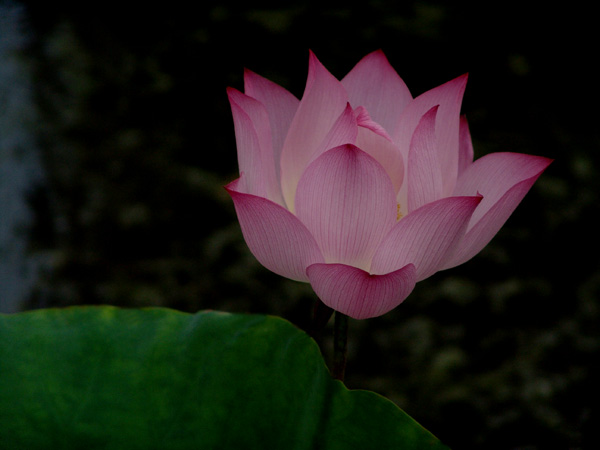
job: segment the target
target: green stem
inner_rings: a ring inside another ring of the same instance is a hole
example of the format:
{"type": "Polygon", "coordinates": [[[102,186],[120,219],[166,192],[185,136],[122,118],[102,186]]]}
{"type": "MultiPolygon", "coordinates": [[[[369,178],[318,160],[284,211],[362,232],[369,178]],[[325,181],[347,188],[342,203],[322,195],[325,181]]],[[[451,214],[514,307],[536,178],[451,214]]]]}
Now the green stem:
{"type": "Polygon", "coordinates": [[[333,313],[333,309],[324,304],[321,300],[317,298],[315,304],[313,312],[313,319],[309,333],[317,343],[321,344],[322,336],[324,330],[329,320],[333,313]]]}
{"type": "Polygon", "coordinates": [[[334,347],[333,376],[334,378],[342,381],[344,380],[347,355],[347,345],[348,323],[348,317],[336,310],[335,314],[334,329],[334,347]]]}

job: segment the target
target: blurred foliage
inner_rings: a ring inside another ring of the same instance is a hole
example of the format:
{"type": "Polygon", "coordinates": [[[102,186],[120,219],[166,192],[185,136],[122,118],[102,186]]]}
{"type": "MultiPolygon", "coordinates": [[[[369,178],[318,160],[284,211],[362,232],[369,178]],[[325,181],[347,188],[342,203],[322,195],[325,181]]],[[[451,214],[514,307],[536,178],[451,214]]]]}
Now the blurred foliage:
{"type": "Polygon", "coordinates": [[[415,95],[468,71],[470,76],[463,108],[469,119],[477,156],[499,150],[543,155],[556,159],[491,244],[471,262],[423,281],[405,303],[385,317],[352,323],[347,386],[371,389],[387,396],[453,448],[594,448],[599,442],[593,426],[599,419],[592,386],[599,375],[590,363],[598,357],[600,341],[598,299],[600,280],[597,239],[599,136],[595,115],[587,112],[597,99],[590,62],[592,25],[586,12],[575,9],[528,9],[513,1],[494,4],[372,0],[355,7],[343,2],[262,2],[239,4],[211,1],[196,3],[188,8],[148,7],[129,11],[109,2],[95,8],[82,4],[24,2],[34,37],[29,55],[35,68],[37,101],[44,118],[38,132],[48,182],[30,194],[37,221],[31,232],[32,248],[52,253],[54,263],[29,302],[29,308],[90,303],[136,306],[163,305],[186,311],[213,309],[280,314],[304,328],[309,320],[313,294],[308,286],[274,276],[256,262],[244,245],[231,203],[222,186],[236,177],[237,164],[233,128],[225,87],[241,88],[245,66],[301,95],[305,82],[309,47],[339,79],[367,52],[381,47],[415,95]]]}

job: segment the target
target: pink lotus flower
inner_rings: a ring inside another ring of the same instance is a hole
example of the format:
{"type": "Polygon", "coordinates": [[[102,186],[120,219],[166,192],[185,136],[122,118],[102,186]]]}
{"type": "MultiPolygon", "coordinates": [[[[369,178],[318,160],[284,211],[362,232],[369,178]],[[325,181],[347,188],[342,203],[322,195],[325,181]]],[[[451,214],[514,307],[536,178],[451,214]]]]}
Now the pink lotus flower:
{"type": "Polygon", "coordinates": [[[331,308],[358,319],[382,315],[399,305],[420,281],[439,271],[462,264],[478,253],[498,231],[551,161],[547,158],[513,153],[493,153],[473,161],[473,150],[466,120],[459,114],[467,76],[461,76],[414,98],[380,50],[366,56],[340,81],[333,77],[311,51],[307,84],[300,101],[282,87],[248,70],[244,74],[244,93],[227,88],[234,120],[240,176],[226,187],[233,200],[244,237],[252,253],[268,269],[287,278],[309,282],[320,299],[331,308]]]}

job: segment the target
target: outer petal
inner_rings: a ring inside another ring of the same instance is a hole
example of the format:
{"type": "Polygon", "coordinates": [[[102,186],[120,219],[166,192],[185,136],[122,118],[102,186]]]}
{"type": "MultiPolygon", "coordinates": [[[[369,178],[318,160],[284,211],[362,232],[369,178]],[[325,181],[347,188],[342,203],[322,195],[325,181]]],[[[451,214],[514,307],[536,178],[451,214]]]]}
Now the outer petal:
{"type": "Polygon", "coordinates": [[[271,271],[288,278],[300,281],[309,281],[306,272],[306,267],[314,263],[324,262],[323,257],[313,237],[304,225],[292,214],[283,207],[264,198],[241,192],[242,183],[239,178],[225,187],[233,199],[243,235],[248,246],[258,261],[271,271]]]}
{"type": "Polygon", "coordinates": [[[277,180],[280,180],[280,165],[281,153],[284,141],[299,104],[299,100],[292,94],[282,87],[266,79],[247,69],[244,72],[244,83],[245,93],[249,96],[259,100],[265,107],[267,111],[272,135],[272,145],[276,168],[276,174],[277,180]]]}
{"type": "Polygon", "coordinates": [[[414,266],[410,264],[396,271],[383,275],[372,275],[365,271],[354,267],[342,264],[313,264],[307,268],[309,280],[318,297],[328,306],[349,316],[356,319],[364,319],[383,315],[399,305],[413,290],[416,282],[416,275],[414,266]]]}
{"type": "Polygon", "coordinates": [[[552,161],[548,158],[512,153],[493,153],[480,158],[465,170],[458,183],[454,195],[472,195],[476,192],[483,194],[483,200],[474,213],[469,224],[466,234],[453,255],[446,264],[444,268],[450,268],[465,262],[481,251],[499,230],[518,205],[537,179],[552,161]]]}
{"type": "Polygon", "coordinates": [[[438,106],[434,106],[423,116],[414,133],[411,141],[408,159],[407,176],[407,205],[409,213],[418,208],[442,197],[442,173],[436,143],[435,125],[438,106]]]}
{"type": "Polygon", "coordinates": [[[306,226],[315,238],[327,262],[348,264],[368,270],[372,256],[379,243],[395,223],[396,207],[393,186],[383,167],[369,155],[352,145],[344,145],[327,151],[312,163],[306,170],[299,183],[296,198],[296,212],[298,217],[306,226]]]}
{"type": "Polygon", "coordinates": [[[371,273],[384,274],[402,267],[410,263],[415,264],[417,281],[427,278],[441,269],[464,235],[473,212],[481,201],[481,197],[450,197],[427,204],[411,213],[397,223],[381,243],[374,256],[371,267],[371,273]]]}
{"type": "Polygon", "coordinates": [[[239,171],[246,174],[246,185],[251,193],[265,197],[283,205],[281,190],[275,172],[275,162],[272,151],[271,132],[267,113],[262,103],[232,88],[228,88],[227,91],[231,106],[234,122],[238,157],[239,171]]]}
{"type": "Polygon", "coordinates": [[[402,111],[411,101],[412,97],[406,85],[389,63],[383,52],[379,50],[366,55],[341,81],[348,93],[350,101],[354,108],[364,106],[369,112],[372,118],[389,132],[395,127],[402,111]]]}
{"type": "Polygon", "coordinates": [[[346,91],[338,80],[333,77],[311,51],[310,56],[308,78],[304,94],[286,137],[281,156],[281,180],[283,195],[289,210],[294,211],[294,198],[298,182],[312,155],[326,136],[345,108],[348,102],[346,91]]]}
{"type": "Polygon", "coordinates": [[[396,126],[390,134],[400,149],[405,159],[408,154],[412,137],[415,130],[423,115],[433,107],[439,105],[436,121],[436,139],[440,164],[443,169],[443,191],[445,196],[451,195],[456,182],[458,167],[459,120],[462,99],[467,80],[467,75],[463,75],[442,85],[428,91],[415,98],[404,110],[396,126]]]}
{"type": "Polygon", "coordinates": [[[474,155],[474,151],[468,123],[466,118],[463,114],[460,119],[459,140],[459,150],[458,173],[459,178],[466,169],[468,167],[473,163],[474,155]]]}

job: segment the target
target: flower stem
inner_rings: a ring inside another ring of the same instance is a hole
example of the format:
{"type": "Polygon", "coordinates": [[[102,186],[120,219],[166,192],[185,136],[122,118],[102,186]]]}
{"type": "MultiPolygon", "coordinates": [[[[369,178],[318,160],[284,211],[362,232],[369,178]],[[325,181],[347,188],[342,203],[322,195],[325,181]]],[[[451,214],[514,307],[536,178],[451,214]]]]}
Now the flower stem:
{"type": "Polygon", "coordinates": [[[313,312],[313,320],[311,324],[311,328],[309,333],[317,343],[321,344],[322,336],[324,330],[329,320],[333,313],[333,309],[324,304],[321,300],[317,298],[315,304],[313,312]]]}
{"type": "Polygon", "coordinates": [[[336,310],[335,314],[334,325],[334,342],[333,371],[333,377],[341,381],[344,381],[345,370],[347,357],[347,344],[348,322],[348,317],[336,310]]]}

